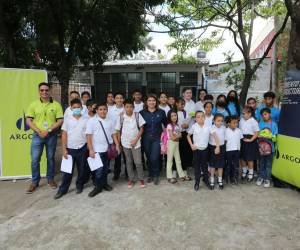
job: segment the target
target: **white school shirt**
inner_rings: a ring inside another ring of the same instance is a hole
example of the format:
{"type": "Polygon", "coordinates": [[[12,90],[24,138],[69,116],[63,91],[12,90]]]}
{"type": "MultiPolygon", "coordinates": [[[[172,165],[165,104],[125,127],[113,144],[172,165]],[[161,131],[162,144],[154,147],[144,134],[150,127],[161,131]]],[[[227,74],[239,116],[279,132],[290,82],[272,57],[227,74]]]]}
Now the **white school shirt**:
{"type": "MultiPolygon", "coordinates": [[[[66,118],[71,117],[73,116],[73,112],[70,106],[65,110],[64,115],[64,119],[68,119],[66,118]]],[[[87,105],[82,105],[81,115],[84,117],[87,117],[88,115],[88,110],[86,106],[87,105]]]]}
{"type": "Polygon", "coordinates": [[[134,112],[138,112],[142,111],[144,107],[144,103],[143,102],[139,103],[135,103],[134,101],[134,112]]]}
{"type": "Polygon", "coordinates": [[[253,117],[252,117],[247,120],[246,120],[243,118],[240,120],[239,127],[241,130],[243,135],[254,135],[255,133],[260,131],[258,123],[253,117]]]}
{"type": "Polygon", "coordinates": [[[179,111],[177,112],[178,120],[178,126],[180,127],[181,131],[185,131],[188,129],[184,129],[182,128],[182,124],[188,124],[190,123],[190,119],[187,113],[186,112],[186,116],[185,116],[183,111],[179,111]]]}
{"type": "Polygon", "coordinates": [[[227,151],[231,151],[240,150],[241,142],[242,137],[243,139],[243,135],[240,129],[238,128],[237,128],[233,130],[229,128],[227,128],[225,132],[226,150],[227,151]]]}
{"type": "Polygon", "coordinates": [[[173,126],[170,124],[168,124],[167,127],[167,134],[168,140],[171,140],[171,136],[169,132],[170,129],[172,131],[173,129],[173,133],[180,133],[181,131],[180,127],[177,125],[173,126]]]}
{"type": "Polygon", "coordinates": [[[159,105],[159,108],[163,110],[165,113],[167,117],[169,110],[170,112],[170,106],[169,105],[163,106],[159,105]]]}
{"type": "Polygon", "coordinates": [[[187,113],[189,116],[191,112],[195,112],[196,110],[196,106],[194,101],[192,100],[189,101],[185,100],[185,104],[184,109],[187,113]]]}
{"type": "Polygon", "coordinates": [[[203,111],[204,113],[204,103],[202,101],[198,101],[197,103],[196,101],[195,107],[196,111],[203,111]]]}
{"type": "Polygon", "coordinates": [[[123,111],[124,113],[124,106],[123,106],[120,108],[118,108],[115,104],[114,106],[110,106],[112,107],[108,110],[107,116],[111,121],[112,119],[113,124],[116,124],[117,120],[121,119],[120,118],[120,115],[123,111]]]}
{"type": "Polygon", "coordinates": [[[225,133],[226,129],[223,125],[219,128],[214,125],[211,128],[211,132],[209,140],[209,144],[215,146],[216,146],[216,142],[214,137],[213,134],[214,133],[216,133],[217,138],[218,137],[220,143],[220,147],[221,146],[225,144],[225,133]]]}
{"type": "Polygon", "coordinates": [[[86,134],[91,135],[92,135],[92,139],[93,147],[94,151],[102,153],[107,152],[108,148],[108,144],[106,140],[105,135],[99,121],[101,121],[106,133],[109,143],[110,144],[114,143],[113,142],[112,136],[115,132],[114,128],[113,121],[108,118],[103,119],[98,116],[92,117],[94,118],[89,119],[87,123],[86,134]]]}
{"type": "Polygon", "coordinates": [[[79,149],[83,147],[87,142],[86,136],[85,131],[86,133],[86,127],[88,119],[88,117],[81,116],[78,120],[73,115],[71,116],[67,116],[64,120],[63,124],[61,129],[67,133],[67,148],[74,149],[79,149]]]}
{"type": "MultiPolygon", "coordinates": [[[[123,147],[128,148],[132,148],[130,144],[131,141],[134,140],[139,132],[139,130],[137,126],[137,121],[135,113],[133,113],[131,117],[126,114],[123,115],[123,121],[121,137],[121,142],[123,147]]],[[[139,127],[141,127],[146,123],[141,114],[137,114],[139,115],[138,119],[139,127]]],[[[122,118],[118,119],[115,126],[115,130],[116,130],[120,131],[121,127],[121,119],[122,118]]],[[[135,147],[135,149],[141,147],[141,143],[139,139],[135,147]]]]}
{"type": "Polygon", "coordinates": [[[210,117],[207,117],[205,114],[205,126],[212,127],[213,126],[213,122],[214,116],[213,117],[212,113],[210,117]]]}
{"type": "Polygon", "coordinates": [[[198,149],[203,150],[207,148],[209,140],[210,132],[210,127],[206,127],[204,124],[202,128],[198,123],[196,123],[192,125],[192,126],[188,132],[188,133],[193,135],[193,144],[197,146],[198,149]]]}

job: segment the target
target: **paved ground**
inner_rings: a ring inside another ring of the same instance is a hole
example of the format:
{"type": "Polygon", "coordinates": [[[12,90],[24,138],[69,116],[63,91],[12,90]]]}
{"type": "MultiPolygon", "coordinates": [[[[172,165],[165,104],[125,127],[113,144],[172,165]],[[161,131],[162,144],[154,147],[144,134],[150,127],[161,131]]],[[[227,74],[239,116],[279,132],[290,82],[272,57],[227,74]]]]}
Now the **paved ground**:
{"type": "Polygon", "coordinates": [[[174,185],[162,181],[159,186],[149,185],[143,190],[136,186],[130,191],[123,180],[113,184],[114,188],[112,192],[104,192],[92,199],[87,196],[92,187],[87,187],[82,194],[76,196],[73,183],[69,194],[59,200],[53,200],[55,191],[48,188],[43,179],[42,186],[35,194],[26,195],[24,191],[29,183],[25,181],[0,181],[0,249],[172,249],[300,249],[300,201],[298,192],[288,189],[278,189],[274,188],[266,189],[247,184],[236,187],[227,186],[223,191],[217,189],[213,191],[203,188],[197,193],[193,191],[193,182],[187,183],[180,182],[174,185]]]}

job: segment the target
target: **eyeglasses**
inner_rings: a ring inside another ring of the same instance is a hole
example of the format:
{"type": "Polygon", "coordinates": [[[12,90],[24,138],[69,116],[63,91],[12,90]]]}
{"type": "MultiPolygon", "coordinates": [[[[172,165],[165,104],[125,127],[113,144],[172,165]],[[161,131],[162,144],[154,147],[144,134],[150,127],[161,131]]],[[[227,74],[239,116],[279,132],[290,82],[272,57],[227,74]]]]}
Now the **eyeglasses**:
{"type": "Polygon", "coordinates": [[[49,89],[40,89],[40,92],[49,92],[49,89]]]}

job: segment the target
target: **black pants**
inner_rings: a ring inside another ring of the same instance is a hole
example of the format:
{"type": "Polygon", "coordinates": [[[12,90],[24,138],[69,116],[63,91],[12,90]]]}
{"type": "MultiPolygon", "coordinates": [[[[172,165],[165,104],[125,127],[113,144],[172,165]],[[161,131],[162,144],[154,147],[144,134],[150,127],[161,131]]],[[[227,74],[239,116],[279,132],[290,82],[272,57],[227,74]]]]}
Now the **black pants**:
{"type": "MultiPolygon", "coordinates": [[[[86,155],[87,149],[87,145],[84,145],[82,148],[78,149],[66,149],[68,150],[68,154],[72,156],[73,160],[73,169],[74,167],[75,163],[76,164],[78,175],[76,182],[76,185],[77,189],[82,189],[84,184],[85,179],[85,175],[86,159],[87,153],[86,155]]],[[[71,174],[67,173],[63,173],[62,178],[62,182],[59,188],[59,192],[64,194],[68,192],[72,179],[73,174],[73,170],[71,174]]]]}
{"type": "Polygon", "coordinates": [[[234,151],[227,151],[226,154],[227,165],[226,168],[226,173],[225,177],[228,179],[229,178],[231,179],[229,180],[238,179],[239,173],[239,165],[240,151],[236,150],[234,151]]]}
{"type": "Polygon", "coordinates": [[[208,158],[208,149],[204,149],[206,150],[196,150],[193,152],[194,156],[194,162],[195,180],[196,182],[200,182],[201,172],[203,173],[203,180],[207,185],[208,181],[208,164],[207,166],[208,158]]]}
{"type": "Polygon", "coordinates": [[[187,140],[187,132],[182,132],[182,137],[179,142],[179,148],[182,165],[182,169],[185,170],[187,170],[187,168],[193,165],[193,151],[192,151],[190,146],[187,140]]]}
{"type": "MultiPolygon", "coordinates": [[[[122,153],[118,155],[119,156],[115,158],[114,169],[114,178],[117,179],[119,178],[121,171],[122,161],[122,157],[123,155],[124,163],[126,166],[126,162],[124,153],[122,151],[122,153]]],[[[127,177],[127,170],[125,166],[125,174],[127,177]]]]}

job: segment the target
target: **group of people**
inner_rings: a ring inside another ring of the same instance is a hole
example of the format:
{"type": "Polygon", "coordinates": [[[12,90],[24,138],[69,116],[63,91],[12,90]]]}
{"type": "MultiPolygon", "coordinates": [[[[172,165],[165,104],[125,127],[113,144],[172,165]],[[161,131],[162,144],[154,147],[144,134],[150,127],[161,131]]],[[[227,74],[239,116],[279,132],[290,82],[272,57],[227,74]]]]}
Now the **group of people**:
{"type": "MultiPolygon", "coordinates": [[[[108,184],[107,177],[109,173],[113,173],[113,180],[117,181],[120,177],[122,162],[122,158],[125,165],[125,170],[128,181],[128,188],[132,188],[137,182],[142,189],[145,185],[144,169],[148,170],[147,183],[158,185],[161,171],[166,167],[166,176],[169,183],[174,184],[179,180],[184,181],[192,181],[187,169],[193,165],[195,179],[194,190],[198,192],[201,178],[207,187],[213,191],[216,178],[219,189],[224,189],[224,178],[227,183],[235,185],[241,180],[251,182],[254,178],[254,169],[258,171],[257,185],[270,186],[272,163],[273,155],[275,151],[280,110],[274,106],[275,96],[274,92],[265,92],[263,104],[258,106],[255,98],[250,97],[245,107],[241,108],[237,92],[231,89],[227,96],[221,94],[216,99],[204,89],[198,90],[198,100],[195,104],[192,98],[192,89],[188,87],[184,88],[180,99],[162,92],[158,95],[148,94],[144,99],[140,90],[135,90],[130,99],[125,99],[122,93],[107,92],[105,103],[98,103],[91,99],[90,93],[86,91],[80,94],[76,91],[70,92],[70,106],[63,112],[61,105],[50,97],[50,85],[44,82],[39,84],[40,99],[31,103],[26,113],[26,119],[27,123],[34,133],[31,145],[32,173],[32,182],[26,193],[33,193],[39,185],[40,177],[40,161],[44,146],[46,147],[47,165],[47,180],[50,187],[56,190],[57,186],[54,180],[54,157],[58,133],[61,127],[63,157],[66,159],[71,156],[77,168],[76,193],[81,193],[86,183],[92,178],[94,187],[88,196],[93,197],[104,190],[111,191],[112,187],[108,184]],[[91,171],[87,162],[88,157],[94,158],[100,156],[102,162],[101,167],[91,171]],[[110,161],[114,161],[113,171],[110,168],[110,161]],[[135,169],[137,173],[137,181],[135,177],[135,169]]],[[[72,173],[62,172],[62,180],[54,199],[60,198],[68,192],[72,179],[72,173]]]]}

